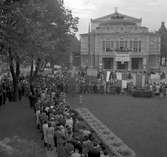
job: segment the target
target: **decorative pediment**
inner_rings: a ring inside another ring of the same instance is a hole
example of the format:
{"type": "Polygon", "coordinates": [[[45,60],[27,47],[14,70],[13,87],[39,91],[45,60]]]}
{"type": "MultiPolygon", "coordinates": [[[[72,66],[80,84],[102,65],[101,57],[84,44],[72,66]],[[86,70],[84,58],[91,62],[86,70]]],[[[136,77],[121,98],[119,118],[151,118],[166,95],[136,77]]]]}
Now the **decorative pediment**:
{"type": "Polygon", "coordinates": [[[129,21],[137,23],[141,22],[143,20],[140,18],[136,18],[129,16],[116,12],[115,13],[104,16],[99,18],[93,19],[92,18],[92,22],[98,22],[113,21],[120,20],[125,21],[129,21]]]}

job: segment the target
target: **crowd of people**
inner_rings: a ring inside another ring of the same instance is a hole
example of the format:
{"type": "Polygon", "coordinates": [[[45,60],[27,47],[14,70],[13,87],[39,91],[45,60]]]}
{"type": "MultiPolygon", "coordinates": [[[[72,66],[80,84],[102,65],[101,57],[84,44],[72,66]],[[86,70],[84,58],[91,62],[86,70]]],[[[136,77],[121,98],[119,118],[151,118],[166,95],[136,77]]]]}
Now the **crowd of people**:
{"type": "Polygon", "coordinates": [[[30,101],[30,105],[33,109],[35,113],[36,117],[36,124],[41,133],[41,138],[44,144],[48,151],[52,151],[56,149],[57,155],[59,157],[109,157],[109,152],[107,148],[100,142],[93,131],[87,125],[82,118],[78,115],[76,111],[72,109],[70,105],[66,100],[66,96],[64,88],[65,87],[63,81],[62,76],[57,76],[59,77],[53,78],[44,77],[40,79],[39,78],[37,83],[33,85],[33,88],[31,88],[29,97],[30,101]]]}
{"type": "Polygon", "coordinates": [[[150,82],[145,83],[145,87],[136,87],[131,79],[127,79],[126,82],[126,86],[124,87],[122,87],[122,80],[115,79],[117,78],[115,77],[111,78],[107,81],[102,77],[100,76],[92,78],[88,77],[87,73],[83,71],[81,72],[79,72],[76,83],[76,87],[75,89],[77,93],[82,94],[119,94],[126,94],[131,95],[134,90],[140,90],[138,89],[142,88],[142,90],[148,91],[152,93],[152,96],[159,96],[165,98],[167,94],[167,82],[163,81],[150,82]]]}
{"type": "Polygon", "coordinates": [[[112,81],[108,81],[108,83],[102,76],[104,75],[99,75],[96,77],[88,77],[88,76],[85,71],[80,71],[82,72],[79,72],[77,77],[76,84],[77,85],[75,89],[77,93],[84,94],[120,94],[121,92],[121,84],[119,80],[113,79],[112,81]]]}
{"type": "Polygon", "coordinates": [[[146,87],[147,89],[151,91],[154,95],[157,95],[161,97],[165,98],[167,94],[167,82],[155,82],[148,84],[146,87]]]}
{"type": "MultiPolygon", "coordinates": [[[[12,80],[8,78],[3,78],[2,80],[1,78],[0,87],[0,106],[5,105],[8,100],[10,102],[15,101],[14,94],[14,89],[12,80]]],[[[22,96],[26,96],[28,93],[28,81],[27,83],[26,79],[22,78],[20,78],[18,82],[18,97],[21,102],[22,96]]]]}

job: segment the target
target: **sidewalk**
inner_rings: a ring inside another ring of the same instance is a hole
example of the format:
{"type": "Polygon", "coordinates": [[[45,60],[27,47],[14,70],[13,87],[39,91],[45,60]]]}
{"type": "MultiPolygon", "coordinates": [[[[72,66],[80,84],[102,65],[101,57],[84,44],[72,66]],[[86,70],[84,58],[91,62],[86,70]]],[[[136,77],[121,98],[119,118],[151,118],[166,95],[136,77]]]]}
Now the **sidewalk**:
{"type": "Polygon", "coordinates": [[[35,117],[33,112],[34,111],[30,109],[28,99],[23,97],[22,101],[18,102],[10,102],[12,103],[7,102],[7,104],[0,107],[0,156],[7,157],[12,156],[12,157],[16,155],[18,152],[18,156],[22,154],[37,157],[46,157],[45,149],[44,150],[43,144],[41,140],[41,136],[40,132],[36,128],[35,121],[35,117]]]}

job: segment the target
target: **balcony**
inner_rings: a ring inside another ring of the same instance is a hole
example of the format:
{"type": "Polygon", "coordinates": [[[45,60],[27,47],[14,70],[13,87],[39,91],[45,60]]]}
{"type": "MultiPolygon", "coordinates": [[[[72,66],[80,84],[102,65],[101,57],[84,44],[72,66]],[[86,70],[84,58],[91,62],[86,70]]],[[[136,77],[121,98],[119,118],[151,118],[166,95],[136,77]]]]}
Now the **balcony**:
{"type": "Polygon", "coordinates": [[[111,48],[106,48],[105,51],[108,52],[114,52],[121,53],[125,54],[131,52],[135,52],[136,53],[141,52],[141,49],[131,48],[118,48],[120,49],[116,48],[117,49],[111,48]]]}

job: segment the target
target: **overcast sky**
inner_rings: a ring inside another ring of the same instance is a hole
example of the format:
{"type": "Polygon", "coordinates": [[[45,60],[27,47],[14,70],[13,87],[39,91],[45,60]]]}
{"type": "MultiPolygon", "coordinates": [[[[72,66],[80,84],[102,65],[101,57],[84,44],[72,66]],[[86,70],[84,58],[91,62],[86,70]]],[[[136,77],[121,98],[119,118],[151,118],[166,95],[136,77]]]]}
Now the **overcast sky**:
{"type": "Polygon", "coordinates": [[[72,10],[74,16],[78,16],[80,18],[79,23],[79,33],[84,33],[88,32],[88,25],[90,21],[91,18],[95,18],[103,16],[110,14],[114,12],[114,8],[116,7],[118,8],[118,12],[134,17],[138,18],[142,18],[142,22],[143,26],[149,27],[149,29],[154,30],[159,29],[162,20],[163,21],[167,23],[167,0],[64,0],[65,2],[65,6],[70,9],[72,10]]]}

